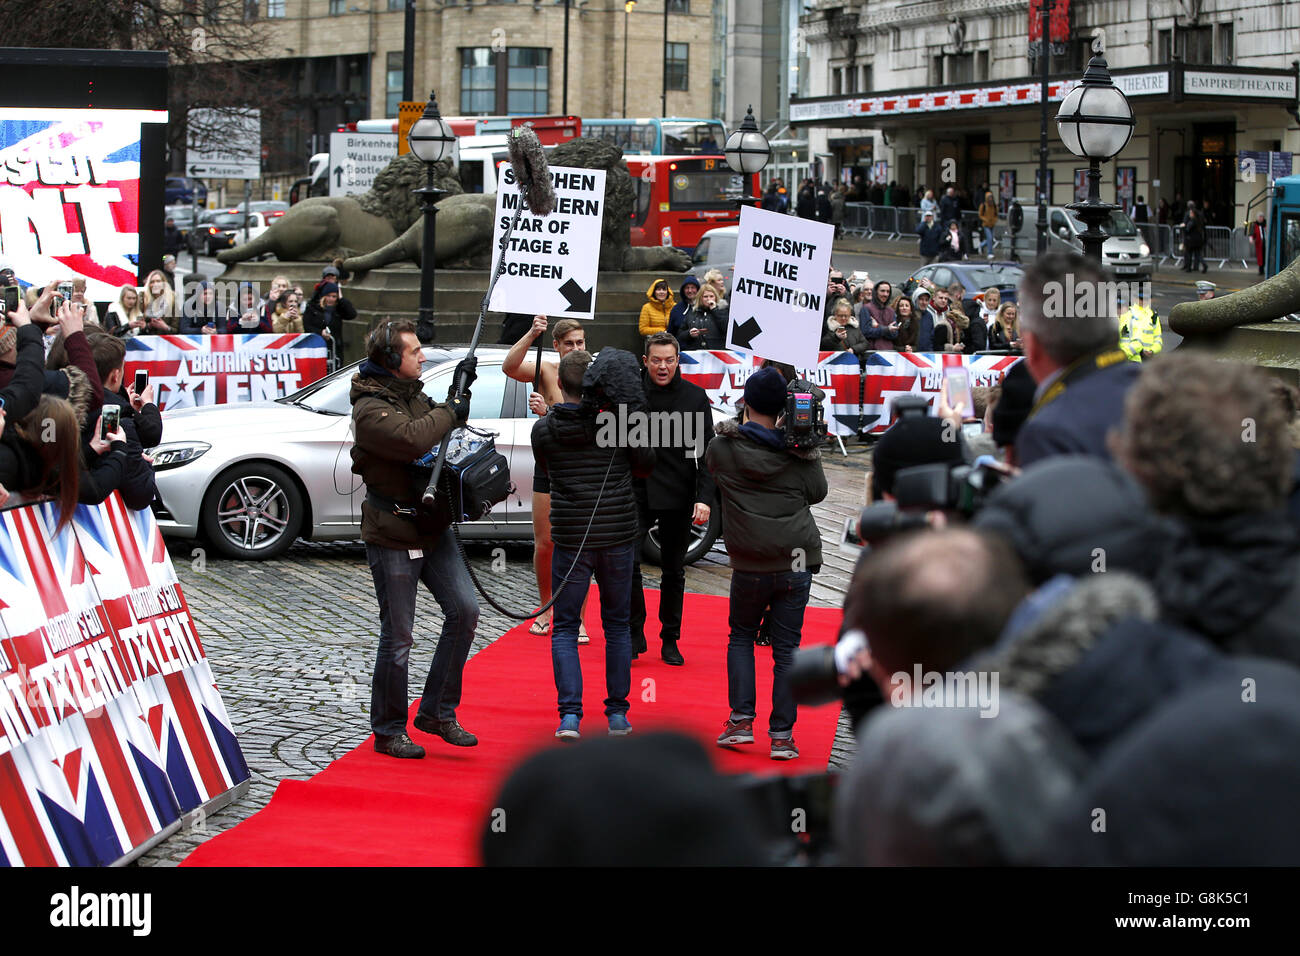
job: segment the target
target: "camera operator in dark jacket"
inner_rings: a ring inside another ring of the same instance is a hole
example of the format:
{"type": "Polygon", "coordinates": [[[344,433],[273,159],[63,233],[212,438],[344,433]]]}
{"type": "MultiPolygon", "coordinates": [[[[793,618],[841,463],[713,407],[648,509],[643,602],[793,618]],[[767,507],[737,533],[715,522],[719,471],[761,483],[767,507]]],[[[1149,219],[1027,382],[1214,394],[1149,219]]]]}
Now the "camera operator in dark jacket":
{"type": "MultiPolygon", "coordinates": [[[[663,661],[678,666],[684,662],[677,644],[680,639],[685,581],[685,559],[692,525],[708,525],[714,500],[714,485],[703,460],[713,434],[710,404],[704,389],[681,378],[677,343],[667,333],[658,333],[646,339],[643,380],[651,426],[660,438],[653,473],[643,482],[635,482],[642,522],[646,529],[657,522],[662,572],[659,612],[663,661]]],[[[631,617],[633,657],[646,650],[644,628],[646,613],[639,560],[634,563],[631,617]]]]}
{"type": "MultiPolygon", "coordinates": [[[[438,405],[423,394],[421,371],[423,352],[411,321],[392,321],[379,325],[367,338],[367,356],[352,379],[351,396],[355,440],[352,470],[366,482],[361,528],[380,612],[380,638],[373,678],[370,716],[377,752],[400,758],[421,758],[426,752],[406,735],[407,672],[418,587],[422,581],[444,613],[444,621],[414,726],[457,746],[474,746],[478,739],[459,725],[454,712],[460,701],[462,674],[480,612],[471,581],[452,535],[445,532],[446,522],[423,511],[420,502],[429,472],[412,464],[469,419],[469,392],[438,405]]],[[[475,376],[475,359],[466,359],[458,366],[453,381],[465,373],[469,387],[475,376]]]]}
{"type": "Polygon", "coordinates": [[[633,566],[641,538],[632,478],[650,475],[656,456],[649,444],[632,447],[620,432],[619,418],[644,414],[645,401],[634,356],[619,349],[605,349],[596,363],[585,350],[566,354],[559,363],[559,380],[564,400],[534,425],[531,440],[538,475],[548,475],[551,489],[552,582],[555,595],[552,636],[552,656],[561,723],[554,736],[564,739],[577,739],[582,715],[582,676],[577,644],[582,605],[593,573],[598,584],[606,653],[606,715],[611,736],[631,733],[628,721],[631,651],[629,623],[633,566]]]}
{"type": "Polygon", "coordinates": [[[810,508],[825,498],[828,488],[817,446],[800,452],[787,449],[784,435],[775,425],[786,407],[787,385],[776,368],[763,368],[750,377],[745,386],[744,424],[729,419],[717,426],[717,437],[706,450],[706,464],[717,485],[732,569],[728,658],[728,690],[731,712],[718,741],[719,745],[752,744],[756,705],[753,644],[766,611],[769,620],[774,674],[769,732],[772,759],[792,759],[799,756],[792,732],[797,714],[788,676],[798,646],[813,573],[821,568],[821,538],[810,508]]]}

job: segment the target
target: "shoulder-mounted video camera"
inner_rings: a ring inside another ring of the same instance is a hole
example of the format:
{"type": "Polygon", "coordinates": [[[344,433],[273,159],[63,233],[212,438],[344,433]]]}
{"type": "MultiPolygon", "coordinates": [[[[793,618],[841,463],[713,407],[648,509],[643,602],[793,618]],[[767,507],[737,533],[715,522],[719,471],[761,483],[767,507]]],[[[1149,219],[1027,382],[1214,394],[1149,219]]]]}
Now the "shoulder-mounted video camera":
{"type": "Polygon", "coordinates": [[[782,420],[782,429],[787,450],[800,451],[817,447],[826,442],[828,431],[821,400],[824,393],[810,382],[797,378],[787,385],[785,410],[782,420]]]}

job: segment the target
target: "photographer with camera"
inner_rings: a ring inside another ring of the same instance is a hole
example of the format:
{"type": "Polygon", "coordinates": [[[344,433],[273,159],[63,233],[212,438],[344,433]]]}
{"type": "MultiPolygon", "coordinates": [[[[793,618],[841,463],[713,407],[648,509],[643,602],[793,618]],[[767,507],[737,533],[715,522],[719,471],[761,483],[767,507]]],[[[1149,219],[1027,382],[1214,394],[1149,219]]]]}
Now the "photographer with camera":
{"type": "Polygon", "coordinates": [[[731,567],[728,659],[728,695],[731,712],[717,741],[720,746],[754,743],[753,725],[756,718],[754,644],[766,612],[769,619],[773,662],[772,710],[769,720],[772,759],[795,759],[799,753],[792,734],[798,713],[788,680],[801,632],[813,574],[821,568],[821,538],[810,507],[824,499],[828,490],[817,444],[791,450],[776,421],[787,409],[787,384],[777,368],[762,368],[747,380],[744,392],[744,423],[729,419],[716,426],[717,438],[709,444],[705,462],[719,491],[731,567]]]}
{"type": "Polygon", "coordinates": [[[561,739],[578,739],[583,712],[581,664],[577,648],[581,610],[593,574],[597,580],[605,644],[606,714],[610,736],[623,736],[632,733],[628,720],[631,660],[630,613],[635,553],[641,542],[633,479],[650,475],[656,458],[653,448],[603,442],[596,414],[622,404],[632,413],[644,412],[645,401],[635,357],[621,350],[606,348],[595,363],[586,351],[569,352],[560,360],[558,374],[563,399],[533,426],[531,441],[538,475],[548,477],[551,497],[552,587],[556,593],[551,641],[560,725],[554,735],[561,739]]]}
{"type": "Polygon", "coordinates": [[[478,621],[479,608],[470,578],[444,516],[428,513],[420,502],[429,475],[413,464],[468,420],[476,358],[466,358],[458,365],[452,382],[466,376],[466,392],[437,405],[423,393],[421,370],[423,352],[413,322],[404,320],[381,323],[368,335],[366,359],[353,377],[350,397],[355,437],[352,470],[366,483],[361,529],[382,622],[373,679],[370,718],[377,752],[400,758],[422,758],[426,751],[406,735],[408,665],[418,586],[423,583],[441,607],[445,618],[414,726],[457,746],[474,746],[478,739],[459,725],[454,712],[460,701],[463,670],[478,621]]]}

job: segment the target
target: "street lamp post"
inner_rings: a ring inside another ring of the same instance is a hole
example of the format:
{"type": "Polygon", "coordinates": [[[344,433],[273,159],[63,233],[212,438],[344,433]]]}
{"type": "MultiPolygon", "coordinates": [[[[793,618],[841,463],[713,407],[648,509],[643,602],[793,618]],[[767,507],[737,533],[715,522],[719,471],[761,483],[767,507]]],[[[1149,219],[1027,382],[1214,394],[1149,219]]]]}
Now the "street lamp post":
{"type": "Polygon", "coordinates": [[[1100,200],[1100,162],[1113,158],[1128,144],[1135,126],[1133,111],[1124,93],[1114,85],[1104,56],[1096,55],[1091,58],[1080,84],[1063,100],[1056,117],[1060,137],[1071,153],[1089,160],[1087,200],[1067,205],[1088,228],[1080,234],[1085,256],[1100,266],[1102,262],[1102,248],[1107,235],[1100,227],[1118,207],[1100,200]]]}
{"type": "Polygon", "coordinates": [[[1040,11],[1041,37],[1040,42],[1041,84],[1040,109],[1040,148],[1037,233],[1037,252],[1040,256],[1046,251],[1048,223],[1047,208],[1051,196],[1047,195],[1048,185],[1048,121],[1051,47],[1050,24],[1053,0],[1042,0],[1040,11]]]}
{"type": "Polygon", "coordinates": [[[630,23],[630,13],[636,5],[637,0],[626,0],[624,5],[625,15],[624,47],[623,56],[623,88],[622,117],[627,118],[627,78],[628,56],[628,30],[630,23]]]}
{"type": "Polygon", "coordinates": [[[424,220],[417,336],[423,344],[430,344],[435,338],[433,311],[435,267],[435,241],[436,201],[445,191],[434,187],[434,166],[449,153],[456,138],[450,127],[441,117],[436,101],[436,93],[432,91],[423,115],[409,128],[408,139],[409,151],[425,165],[427,179],[425,187],[413,191],[422,195],[422,209],[424,220]]]}
{"type": "MultiPolygon", "coordinates": [[[[752,177],[760,172],[770,162],[771,150],[769,142],[757,127],[751,104],[740,127],[731,133],[724,146],[724,155],[730,168],[744,177],[745,185],[742,193],[747,189],[752,177]]],[[[736,200],[738,207],[757,206],[761,201],[761,196],[742,196],[736,200]]]]}

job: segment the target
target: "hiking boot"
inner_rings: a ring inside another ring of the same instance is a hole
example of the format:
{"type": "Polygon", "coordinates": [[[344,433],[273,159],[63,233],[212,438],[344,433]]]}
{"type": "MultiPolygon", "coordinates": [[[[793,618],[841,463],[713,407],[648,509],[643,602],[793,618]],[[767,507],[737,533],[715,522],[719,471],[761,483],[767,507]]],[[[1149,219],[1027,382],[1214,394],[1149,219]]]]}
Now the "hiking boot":
{"type": "Polygon", "coordinates": [[[411,741],[407,734],[403,733],[392,737],[376,735],[375,742],[375,752],[398,758],[417,759],[425,757],[425,749],[411,741]]]}
{"type": "Polygon", "coordinates": [[[792,737],[787,738],[771,738],[771,744],[770,757],[774,760],[788,760],[797,758],[800,754],[792,737]]]}
{"type": "Polygon", "coordinates": [[[753,717],[739,720],[728,719],[725,724],[723,732],[719,735],[717,742],[719,746],[728,746],[754,743],[753,728],[753,717]]]}
{"type": "Polygon", "coordinates": [[[626,716],[622,714],[613,714],[608,719],[608,732],[609,736],[629,736],[632,732],[632,728],[626,716]]]}
{"type": "Polygon", "coordinates": [[[464,729],[455,718],[443,721],[432,720],[418,713],[412,722],[416,729],[428,734],[440,737],[453,746],[470,747],[477,745],[478,741],[477,737],[464,729]]]}
{"type": "Polygon", "coordinates": [[[575,740],[580,738],[579,726],[580,718],[576,715],[566,715],[562,717],[561,723],[555,734],[556,738],[568,740],[575,740]]]}

